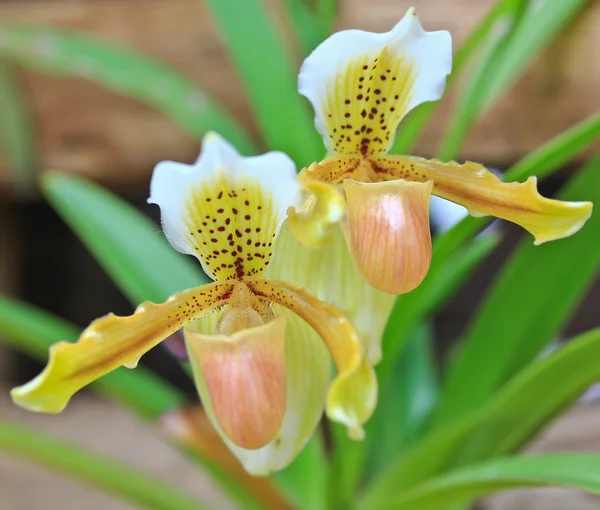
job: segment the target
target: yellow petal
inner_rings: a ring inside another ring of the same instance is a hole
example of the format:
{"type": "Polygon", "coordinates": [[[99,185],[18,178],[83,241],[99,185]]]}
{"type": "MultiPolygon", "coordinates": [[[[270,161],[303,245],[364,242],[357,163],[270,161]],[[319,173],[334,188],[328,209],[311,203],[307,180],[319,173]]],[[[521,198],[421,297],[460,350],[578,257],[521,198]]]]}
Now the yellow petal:
{"type": "Polygon", "coordinates": [[[370,363],[375,364],[381,360],[381,342],[384,329],[395,301],[395,297],[387,293],[380,291],[369,285],[358,271],[350,255],[340,226],[336,225],[332,230],[330,243],[323,249],[311,249],[301,244],[289,230],[289,220],[284,223],[277,239],[275,255],[267,273],[269,277],[290,282],[313,293],[319,298],[336,306],[354,325],[366,346],[370,363]]]}
{"type": "MultiPolygon", "coordinates": [[[[331,377],[330,356],[324,344],[312,328],[295,314],[278,306],[274,306],[274,312],[279,315],[284,315],[286,319],[285,358],[286,372],[287,403],[282,425],[273,439],[262,448],[253,450],[242,448],[233,443],[219,426],[205,380],[200,370],[195,369],[195,381],[208,417],[222,439],[248,472],[257,476],[263,476],[282,469],[291,463],[309,440],[320,420],[325,404],[325,400],[331,377]]],[[[217,326],[211,315],[207,320],[198,320],[186,329],[212,334],[217,326]]]]}
{"type": "Polygon", "coordinates": [[[346,210],[345,201],[341,194],[332,186],[321,182],[313,181],[305,183],[304,190],[304,199],[301,206],[297,208],[291,208],[288,212],[288,219],[286,223],[300,241],[308,246],[317,247],[323,246],[330,241],[333,228],[344,216],[346,210]]]}
{"type": "Polygon", "coordinates": [[[286,408],[286,387],[284,343],[285,335],[285,317],[279,317],[267,323],[238,331],[229,336],[223,335],[202,335],[189,330],[185,332],[189,355],[195,372],[200,371],[206,386],[216,420],[220,428],[233,443],[245,449],[257,449],[266,445],[274,438],[281,426],[286,408]]]}
{"type": "Polygon", "coordinates": [[[337,308],[320,300],[305,290],[279,280],[269,280],[257,279],[248,284],[253,292],[267,301],[276,303],[294,312],[309,324],[319,335],[325,343],[336,364],[338,375],[329,389],[326,410],[330,418],[343,424],[348,428],[348,434],[355,439],[361,439],[364,434],[362,425],[371,415],[377,402],[377,382],[374,371],[367,358],[364,346],[354,327],[337,308]]]}
{"type": "Polygon", "coordinates": [[[402,118],[414,107],[424,102],[439,99],[443,93],[446,77],[451,71],[452,54],[450,33],[443,31],[425,33],[413,8],[409,10],[403,18],[389,33],[378,34],[355,30],[344,31],[334,34],[321,44],[305,61],[299,74],[299,91],[311,101],[315,110],[315,125],[323,136],[328,151],[339,154],[376,154],[386,152],[391,144],[397,127],[402,118]]]}
{"type": "Polygon", "coordinates": [[[447,163],[410,156],[388,156],[375,159],[373,165],[380,180],[401,179],[423,182],[431,179],[434,183],[433,194],[464,206],[474,215],[491,215],[517,224],[529,231],[535,238],[535,245],[572,235],[582,227],[590,216],[592,211],[592,202],[568,202],[549,199],[541,196],[537,190],[537,182],[535,177],[530,177],[525,183],[504,183],[494,174],[480,164],[469,162],[462,164],[451,162],[447,163]]]}
{"type": "Polygon", "coordinates": [[[359,271],[367,281],[377,289],[393,294],[399,294],[412,291],[422,282],[429,268],[431,260],[431,240],[429,224],[429,204],[432,186],[432,181],[421,183],[401,180],[381,183],[360,183],[353,180],[345,180],[344,184],[348,205],[348,242],[351,254],[359,271]]]}
{"type": "Polygon", "coordinates": [[[165,303],[158,305],[148,302],[141,304],[133,315],[128,317],[118,317],[112,314],[96,320],[83,331],[77,343],[60,342],[51,347],[48,365],[41,374],[28,383],[11,391],[11,395],[15,403],[32,411],[52,413],[58,413],[62,411],[74,393],[83,387],[109,372],[123,365],[134,365],[141,356],[168,336],[188,322],[224,304],[231,293],[233,285],[228,283],[215,283],[180,292],[170,297],[165,303]]]}
{"type": "Polygon", "coordinates": [[[274,152],[254,157],[243,157],[229,144],[215,133],[208,133],[205,138],[202,152],[197,162],[191,166],[170,162],[163,162],[156,167],[152,180],[150,202],[160,205],[163,228],[171,244],[180,251],[196,256],[209,276],[214,279],[221,280],[259,274],[264,271],[271,259],[273,242],[289,207],[298,204],[299,188],[294,164],[284,153],[274,152]]]}
{"type": "Polygon", "coordinates": [[[168,413],[160,419],[161,426],[168,436],[172,437],[192,451],[199,453],[202,457],[208,459],[240,483],[261,502],[268,508],[274,510],[286,510],[291,508],[274,487],[269,478],[260,478],[249,475],[228,448],[212,425],[205,411],[201,406],[196,404],[180,410],[168,413]]]}

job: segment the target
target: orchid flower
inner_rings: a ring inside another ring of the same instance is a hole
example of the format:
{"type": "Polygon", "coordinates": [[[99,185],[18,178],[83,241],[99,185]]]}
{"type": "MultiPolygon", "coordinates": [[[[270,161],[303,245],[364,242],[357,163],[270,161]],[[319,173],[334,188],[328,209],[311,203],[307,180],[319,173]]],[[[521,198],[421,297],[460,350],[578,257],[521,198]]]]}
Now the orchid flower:
{"type": "Polygon", "coordinates": [[[75,392],[103,375],[123,365],[133,369],[143,354],[182,327],[198,391],[210,420],[233,453],[251,474],[264,474],[287,466],[314,432],[324,408],[330,418],[347,426],[350,436],[359,440],[363,434],[362,426],[374,409],[377,396],[376,379],[364,345],[354,327],[339,310],[295,285],[268,276],[279,232],[288,208],[296,205],[302,192],[293,163],[284,153],[272,152],[257,157],[242,157],[220,136],[210,133],[204,139],[201,155],[193,166],[163,161],[154,171],[149,202],[159,206],[165,235],[176,250],[195,256],[213,282],[177,293],[162,304],[142,303],[130,317],[105,316],[93,322],[81,335],[77,343],[60,342],[51,348],[49,363],[42,373],[30,382],[12,391],[13,401],[29,410],[52,413],[61,412],[75,392]],[[331,382],[329,350],[335,363],[338,376],[331,382]]]}
{"type": "MultiPolygon", "coordinates": [[[[431,258],[431,240],[429,226],[429,201],[432,194],[462,205],[474,216],[492,215],[518,224],[534,235],[536,244],[568,236],[578,231],[591,214],[592,204],[588,202],[563,202],[542,197],[537,190],[535,176],[522,183],[505,183],[480,164],[469,162],[462,164],[429,160],[414,156],[388,154],[398,125],[408,112],[423,102],[438,100],[442,95],[452,62],[451,37],[447,31],[424,32],[414,9],[410,9],[403,19],[388,33],[378,34],[355,30],[338,32],[327,39],[305,60],[299,75],[299,91],[309,99],[315,111],[315,125],[323,137],[329,157],[302,170],[301,178],[307,182],[342,183],[348,209],[345,224],[348,246],[359,271],[371,285],[386,292],[397,294],[410,291],[420,284],[429,269],[431,258]]],[[[296,234],[307,243],[317,244],[324,233],[305,229],[302,221],[326,209],[326,205],[315,205],[320,197],[313,195],[291,218],[296,234]]]]}

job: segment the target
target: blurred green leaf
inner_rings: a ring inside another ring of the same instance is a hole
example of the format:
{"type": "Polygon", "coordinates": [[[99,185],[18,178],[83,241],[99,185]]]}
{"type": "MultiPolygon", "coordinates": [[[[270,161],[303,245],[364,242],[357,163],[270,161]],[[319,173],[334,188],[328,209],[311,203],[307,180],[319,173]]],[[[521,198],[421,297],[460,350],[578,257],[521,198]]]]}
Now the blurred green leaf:
{"type": "Polygon", "coordinates": [[[273,473],[270,478],[279,490],[293,506],[293,508],[301,510],[324,510],[328,509],[326,500],[327,488],[327,483],[329,471],[328,463],[324,455],[324,449],[321,434],[317,431],[291,465],[281,471],[273,473]]]}
{"type": "Polygon", "coordinates": [[[527,1],[525,10],[516,28],[493,67],[490,71],[481,101],[479,114],[482,115],[491,108],[500,95],[514,83],[536,55],[541,51],[568,26],[571,21],[589,4],[591,0],[571,0],[558,2],[554,0],[527,1]]]}
{"type": "Polygon", "coordinates": [[[226,138],[243,152],[249,154],[255,152],[255,146],[240,126],[193,82],[169,67],[133,50],[87,36],[55,28],[14,25],[0,25],[0,57],[37,71],[62,76],[85,78],[119,94],[133,98],[150,105],[170,117],[189,133],[200,138],[208,131],[216,131],[226,138]]]}
{"type": "Polygon", "coordinates": [[[409,491],[398,489],[387,497],[369,505],[361,504],[357,509],[368,510],[442,510],[454,504],[472,501],[482,496],[505,490],[533,487],[555,486],[576,488],[594,493],[600,493],[600,455],[590,454],[565,453],[563,454],[544,454],[512,457],[479,464],[451,472],[426,482],[409,491]]]}
{"type": "MultiPolygon", "coordinates": [[[[507,23],[506,14],[512,11],[514,4],[524,0],[501,0],[494,5],[490,11],[474,29],[453,56],[453,72],[448,78],[448,85],[452,84],[456,77],[461,75],[464,67],[481,47],[491,34],[500,30],[507,23]]],[[[430,102],[422,105],[412,112],[401,122],[391,153],[409,154],[433,115],[440,102],[430,102]]]]}
{"type": "Polygon", "coordinates": [[[331,34],[336,20],[339,0],[316,0],[316,10],[321,32],[321,38],[324,39],[331,34]]]}
{"type": "MultiPolygon", "coordinates": [[[[450,422],[482,404],[500,387],[530,361],[560,332],[596,277],[600,262],[600,215],[593,214],[581,231],[571,237],[535,247],[529,238],[523,240],[497,277],[494,285],[485,298],[460,345],[449,371],[440,405],[435,412],[435,423],[439,426],[450,422]]],[[[589,199],[596,203],[600,202],[600,158],[597,158],[572,179],[559,197],[565,200],[589,199]]]]}
{"type": "Polygon", "coordinates": [[[380,412],[369,437],[369,450],[370,456],[367,471],[371,476],[375,475],[403,453],[405,449],[419,437],[425,420],[435,405],[439,391],[433,354],[433,333],[431,325],[423,323],[414,328],[408,339],[394,368],[385,394],[386,400],[378,402],[380,412]]]}
{"type": "Polygon", "coordinates": [[[300,45],[303,55],[306,56],[321,42],[322,38],[320,30],[318,25],[316,16],[312,11],[306,0],[284,0],[283,4],[286,10],[288,22],[292,25],[295,30],[295,36],[300,45]]]}
{"type": "Polygon", "coordinates": [[[31,192],[35,187],[35,173],[37,166],[35,144],[33,135],[31,131],[30,121],[26,105],[10,65],[0,60],[0,145],[2,154],[5,158],[11,173],[11,184],[16,193],[20,195],[25,195],[31,192]]]}
{"type": "Polygon", "coordinates": [[[509,181],[526,179],[530,175],[535,175],[540,179],[551,173],[556,169],[561,167],[600,138],[600,113],[596,113],[559,134],[526,156],[508,170],[505,175],[505,180],[509,181]]]}
{"type": "Polygon", "coordinates": [[[267,144],[272,149],[284,151],[301,167],[321,158],[324,152],[323,141],[314,127],[308,104],[298,93],[296,81],[297,65],[292,63],[283,40],[277,32],[264,0],[203,0],[218,26],[231,58],[237,69],[243,83],[255,117],[267,144]]]}
{"type": "Polygon", "coordinates": [[[59,173],[50,173],[43,176],[42,186],[45,196],[65,221],[73,230],[134,305],[146,300],[162,302],[172,293],[198,285],[208,280],[198,265],[191,257],[182,255],[170,246],[160,228],[133,207],[108,191],[81,178],[59,173]]]}
{"type": "Polygon", "coordinates": [[[380,391],[382,395],[390,377],[393,366],[400,355],[409,335],[424,317],[432,314],[444,304],[461,286],[478,266],[491,252],[498,244],[499,238],[493,234],[485,234],[475,239],[469,244],[450,257],[434,256],[430,269],[423,283],[410,293],[398,296],[384,333],[383,344],[385,355],[376,368],[380,385],[380,391]]]}
{"type": "MultiPolygon", "coordinates": [[[[17,350],[27,354],[43,362],[47,361],[49,347],[60,340],[75,341],[79,335],[79,329],[65,321],[32,306],[0,295],[0,336],[17,350]]],[[[181,393],[142,367],[138,367],[134,371],[124,368],[120,368],[104,376],[93,384],[93,388],[124,405],[144,418],[155,419],[170,410],[178,408],[184,403],[185,399],[181,393]]]]}
{"type": "Polygon", "coordinates": [[[592,362],[600,352],[600,328],[573,339],[564,347],[527,367],[507,385],[478,409],[464,416],[454,423],[431,432],[392,465],[373,484],[365,497],[371,502],[399,490],[407,490],[452,467],[513,452],[524,445],[536,433],[551,420],[575,401],[582,392],[600,377],[600,366],[592,362]]]}
{"type": "Polygon", "coordinates": [[[470,63],[469,75],[463,81],[450,122],[451,129],[447,129],[437,154],[440,160],[449,160],[456,158],[461,145],[473,123],[477,120],[482,100],[486,89],[488,77],[494,73],[497,61],[502,55],[514,32],[518,26],[527,4],[526,0],[516,0],[506,3],[502,15],[480,43],[476,54],[470,63]]]}
{"type": "Polygon", "coordinates": [[[588,387],[600,378],[600,368],[593,360],[600,359],[600,329],[595,329],[570,341],[546,357],[531,364],[510,381],[493,399],[493,403],[468,438],[454,453],[452,465],[457,466],[513,452],[523,446],[545,425],[574,402],[588,387]]]}
{"type": "Polygon", "coordinates": [[[42,434],[19,423],[11,423],[0,419],[0,450],[7,452],[42,465],[55,472],[59,472],[118,496],[144,508],[155,510],[200,510],[210,508],[187,495],[179,488],[171,487],[158,478],[152,477],[99,455],[84,450],[80,447],[42,434]]]}
{"type": "Polygon", "coordinates": [[[503,93],[515,82],[535,56],[549,44],[589,2],[589,0],[573,0],[561,2],[550,0],[542,0],[534,2],[526,2],[519,0],[514,2],[514,18],[513,29],[508,33],[493,40],[481,61],[481,65],[476,69],[464,90],[451,124],[452,129],[448,131],[439,153],[440,159],[446,160],[455,158],[471,126],[489,110],[503,93]]]}

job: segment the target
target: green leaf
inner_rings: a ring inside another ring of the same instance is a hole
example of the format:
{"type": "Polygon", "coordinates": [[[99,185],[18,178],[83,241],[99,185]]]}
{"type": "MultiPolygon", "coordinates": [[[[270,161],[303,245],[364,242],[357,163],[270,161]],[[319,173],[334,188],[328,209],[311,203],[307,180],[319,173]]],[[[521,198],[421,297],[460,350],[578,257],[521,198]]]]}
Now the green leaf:
{"type": "Polygon", "coordinates": [[[566,409],[592,384],[600,378],[600,368],[594,360],[600,359],[600,329],[595,329],[570,341],[547,357],[533,363],[523,370],[495,397],[484,420],[480,420],[478,425],[455,453],[451,465],[457,466],[513,452],[525,445],[538,431],[558,414],[566,409]]]}
{"type": "MultiPolygon", "coordinates": [[[[49,346],[61,340],[76,341],[79,335],[78,328],[48,313],[31,306],[0,295],[0,334],[7,343],[16,349],[44,362],[47,360],[49,346]]],[[[134,371],[124,368],[120,368],[104,376],[93,384],[93,388],[112,399],[124,405],[144,418],[156,419],[168,411],[179,408],[185,401],[184,395],[142,367],[138,367],[134,371]]]]}
{"type": "MultiPolygon", "coordinates": [[[[489,12],[470,34],[453,57],[453,73],[447,78],[449,87],[456,77],[462,74],[462,70],[472,57],[481,47],[494,31],[498,31],[505,23],[504,18],[505,14],[512,9],[514,3],[523,0],[500,0],[489,12]]],[[[403,120],[397,133],[391,153],[409,154],[435,112],[439,102],[429,102],[418,107],[415,111],[411,112],[407,118],[403,120]]]]}
{"type": "Polygon", "coordinates": [[[323,156],[324,149],[322,139],[313,126],[313,121],[306,101],[298,94],[296,81],[297,65],[293,64],[286,50],[284,42],[277,32],[264,0],[203,0],[218,26],[231,58],[238,71],[259,127],[269,147],[289,154],[302,167],[323,156]]]}
{"type": "Polygon", "coordinates": [[[147,300],[161,302],[174,292],[189,288],[204,283],[208,279],[194,260],[175,251],[166,240],[160,228],[133,207],[108,191],[84,179],[64,174],[50,173],[43,176],[42,186],[45,196],[65,221],[75,232],[133,304],[147,300]]]}
{"type": "Polygon", "coordinates": [[[480,407],[453,423],[430,433],[386,470],[372,485],[367,492],[365,499],[372,502],[402,488],[408,489],[451,467],[512,452],[521,447],[546,424],[575,401],[582,392],[600,377],[600,367],[595,361],[600,351],[600,328],[578,337],[546,358],[537,361],[525,369],[501,390],[480,407]]]}
{"type": "Polygon", "coordinates": [[[87,36],[55,28],[14,25],[1,25],[0,30],[0,57],[37,71],[62,76],[85,78],[119,94],[134,98],[155,108],[170,117],[189,133],[200,138],[208,131],[216,131],[226,138],[243,152],[249,154],[255,152],[255,146],[240,126],[193,82],[169,67],[133,50],[87,36]]]}
{"type": "Polygon", "coordinates": [[[536,55],[567,27],[570,22],[589,4],[591,0],[573,0],[557,2],[553,0],[542,0],[526,3],[526,9],[514,32],[490,72],[488,78],[480,104],[480,116],[491,108],[500,95],[514,83],[536,55]]]}
{"type": "Polygon", "coordinates": [[[181,489],[169,486],[160,479],[145,474],[110,460],[102,456],[85,451],[80,448],[58,439],[50,438],[23,425],[0,420],[0,450],[7,452],[42,465],[55,472],[59,472],[118,496],[144,508],[155,510],[200,510],[210,508],[186,495],[181,489]]]}
{"type": "Polygon", "coordinates": [[[525,369],[482,407],[453,424],[431,433],[383,476],[373,488],[374,493],[386,493],[400,486],[407,488],[449,468],[513,452],[525,445],[535,434],[557,415],[566,409],[592,384],[600,378],[600,367],[594,361],[600,353],[600,328],[578,337],[545,358],[535,362],[525,369]]]}
{"type": "Polygon", "coordinates": [[[433,313],[443,305],[461,286],[478,266],[491,252],[498,244],[499,238],[493,234],[485,234],[474,240],[467,246],[448,257],[436,253],[434,244],[434,254],[429,272],[422,284],[409,294],[398,296],[384,333],[383,344],[385,355],[382,360],[376,368],[382,394],[387,385],[393,366],[400,355],[405,344],[410,334],[424,318],[433,313]]]}
{"type": "Polygon", "coordinates": [[[518,25],[527,2],[523,0],[515,0],[506,4],[506,8],[493,27],[486,35],[485,39],[480,42],[475,61],[471,63],[468,79],[464,79],[449,125],[453,127],[447,130],[438,152],[439,159],[448,160],[455,159],[463,141],[473,124],[477,120],[485,91],[487,81],[494,73],[497,61],[502,55],[515,30],[518,25]]]}
{"type": "Polygon", "coordinates": [[[522,159],[508,170],[505,175],[506,181],[523,180],[530,175],[535,175],[540,179],[560,168],[600,138],[600,113],[596,113],[559,134],[522,159]]]}
{"type": "Polygon", "coordinates": [[[36,153],[34,139],[31,129],[29,117],[25,102],[11,68],[7,63],[0,61],[0,144],[1,150],[11,172],[11,184],[17,194],[24,195],[31,193],[35,186],[35,172],[37,168],[36,153]]]}
{"type": "MultiPolygon", "coordinates": [[[[488,399],[496,390],[528,363],[561,331],[596,276],[600,261],[600,215],[594,213],[582,230],[572,237],[535,247],[530,238],[524,239],[501,271],[470,326],[450,367],[441,402],[435,413],[435,423],[439,426],[450,422],[476,408],[488,399]]],[[[593,161],[569,183],[560,198],[566,200],[589,199],[594,202],[600,202],[600,158],[593,161]]]]}
{"type": "Polygon", "coordinates": [[[472,501],[479,497],[505,490],[533,487],[555,486],[575,488],[594,493],[600,493],[600,455],[567,453],[563,454],[546,454],[523,456],[496,460],[471,466],[451,472],[422,484],[409,491],[397,490],[395,494],[380,500],[371,506],[359,505],[358,509],[369,510],[443,510],[450,505],[472,501]]]}
{"type": "Polygon", "coordinates": [[[336,19],[339,0],[316,0],[316,11],[321,31],[321,36],[323,39],[329,36],[333,29],[336,19]]]}
{"type": "Polygon", "coordinates": [[[270,478],[279,490],[296,509],[303,510],[327,510],[327,483],[329,472],[328,463],[324,455],[323,442],[319,431],[317,431],[292,464],[281,471],[273,473],[270,478]]]}
{"type": "Polygon", "coordinates": [[[419,437],[425,420],[436,403],[439,390],[433,356],[433,331],[429,324],[421,324],[412,331],[392,372],[387,391],[383,394],[385,400],[380,399],[378,406],[380,410],[368,440],[370,457],[367,471],[371,475],[375,475],[403,453],[405,449],[419,437]]]}
{"type": "Polygon", "coordinates": [[[317,23],[316,15],[314,14],[305,0],[284,0],[283,3],[287,13],[287,20],[292,25],[295,30],[295,36],[299,43],[302,50],[302,54],[306,56],[321,42],[322,38],[320,29],[317,23]]]}

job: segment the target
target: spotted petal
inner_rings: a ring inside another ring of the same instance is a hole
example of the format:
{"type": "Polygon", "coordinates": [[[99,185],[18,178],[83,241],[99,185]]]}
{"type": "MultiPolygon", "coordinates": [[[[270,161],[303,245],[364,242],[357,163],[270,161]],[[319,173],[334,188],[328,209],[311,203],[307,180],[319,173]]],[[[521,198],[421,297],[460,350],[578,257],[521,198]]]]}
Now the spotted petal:
{"type": "Polygon", "coordinates": [[[567,202],[545,198],[538,193],[536,177],[530,177],[525,183],[504,183],[494,174],[481,165],[471,162],[460,164],[453,162],[448,163],[411,156],[383,156],[369,162],[373,167],[373,175],[377,175],[379,180],[392,180],[400,178],[420,182],[433,181],[433,194],[464,206],[474,216],[491,215],[518,224],[527,230],[534,236],[536,245],[549,241],[569,236],[577,232],[585,223],[591,214],[593,205],[589,202],[567,202]]]}
{"type": "MultiPolygon", "coordinates": [[[[295,314],[276,306],[275,311],[279,317],[284,316],[286,324],[285,343],[285,364],[286,408],[282,423],[275,435],[269,443],[257,449],[244,448],[234,443],[219,423],[215,406],[202,367],[195,356],[191,357],[197,387],[207,414],[211,422],[227,446],[250,474],[261,476],[282,469],[292,462],[313,434],[322,414],[325,404],[325,399],[331,376],[330,357],[324,344],[312,328],[295,314]]],[[[196,335],[209,334],[214,332],[215,322],[212,315],[208,321],[202,320],[196,322],[186,329],[189,344],[192,350],[196,335]]]]}
{"type": "Polygon", "coordinates": [[[349,253],[341,228],[338,224],[331,231],[330,242],[322,249],[308,248],[298,241],[291,231],[287,219],[277,239],[276,254],[267,273],[269,277],[286,281],[309,290],[322,300],[336,306],[354,325],[366,346],[369,360],[373,365],[381,360],[381,344],[383,332],[395,300],[394,296],[376,289],[367,283],[356,267],[349,253]]]}
{"type": "Polygon", "coordinates": [[[134,367],[142,355],[190,321],[223,305],[229,298],[233,286],[228,283],[214,283],[180,292],[170,297],[165,303],[158,305],[148,302],[141,304],[133,315],[128,317],[118,317],[112,314],[96,320],[83,331],[77,343],[60,342],[51,347],[48,365],[41,374],[27,384],[12,390],[11,394],[15,403],[31,411],[57,413],[63,410],[74,393],[105,374],[123,365],[134,367]]]}
{"type": "Polygon", "coordinates": [[[333,34],[311,53],[302,66],[299,77],[299,91],[310,100],[315,111],[315,125],[323,136],[325,145],[330,152],[341,154],[375,154],[386,152],[392,144],[394,134],[399,123],[408,112],[421,103],[439,99],[444,92],[446,76],[451,72],[452,55],[450,34],[446,31],[425,32],[413,8],[409,9],[405,16],[390,32],[379,34],[356,30],[343,31],[333,34]]]}
{"type": "Polygon", "coordinates": [[[295,164],[282,152],[271,152],[257,157],[243,157],[228,143],[215,133],[208,133],[204,140],[201,154],[195,164],[191,166],[172,162],[163,162],[156,167],[151,184],[151,195],[148,201],[160,206],[163,229],[171,244],[179,251],[196,256],[209,276],[216,280],[261,274],[270,262],[274,240],[285,216],[286,210],[297,203],[299,195],[295,164]]]}

